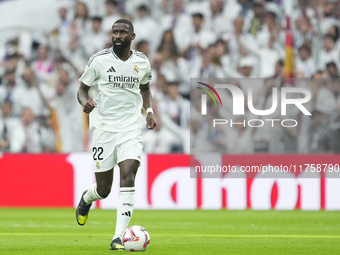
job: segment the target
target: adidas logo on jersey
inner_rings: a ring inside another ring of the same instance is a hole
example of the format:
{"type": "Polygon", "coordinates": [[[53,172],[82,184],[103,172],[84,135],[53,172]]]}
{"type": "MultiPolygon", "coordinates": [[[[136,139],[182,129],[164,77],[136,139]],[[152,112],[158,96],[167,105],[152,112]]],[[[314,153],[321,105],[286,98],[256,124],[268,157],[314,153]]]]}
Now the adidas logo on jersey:
{"type": "Polygon", "coordinates": [[[121,214],[121,215],[125,215],[126,216],[131,217],[131,212],[129,211],[126,212],[121,214]]]}
{"type": "Polygon", "coordinates": [[[111,68],[106,72],[116,72],[116,71],[112,65],[111,68]]]}

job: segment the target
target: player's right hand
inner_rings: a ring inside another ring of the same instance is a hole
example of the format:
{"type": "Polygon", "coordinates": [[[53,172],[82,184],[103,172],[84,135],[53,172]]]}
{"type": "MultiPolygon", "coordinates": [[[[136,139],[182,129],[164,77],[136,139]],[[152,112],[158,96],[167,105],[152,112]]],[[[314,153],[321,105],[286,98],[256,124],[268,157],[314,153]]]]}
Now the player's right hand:
{"type": "Polygon", "coordinates": [[[96,103],[92,101],[87,101],[85,105],[83,107],[83,111],[88,114],[95,108],[97,107],[96,103]]]}

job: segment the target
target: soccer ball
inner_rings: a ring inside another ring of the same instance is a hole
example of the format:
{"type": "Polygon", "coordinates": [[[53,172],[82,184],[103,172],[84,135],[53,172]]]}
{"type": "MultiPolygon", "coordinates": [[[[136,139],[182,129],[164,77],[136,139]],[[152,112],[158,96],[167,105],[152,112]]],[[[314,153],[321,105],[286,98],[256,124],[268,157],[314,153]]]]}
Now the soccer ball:
{"type": "Polygon", "coordinates": [[[146,229],[140,226],[134,225],[135,226],[128,227],[124,232],[122,238],[123,244],[125,248],[126,251],[132,251],[130,252],[137,251],[145,251],[149,245],[150,243],[150,236],[146,229]]]}

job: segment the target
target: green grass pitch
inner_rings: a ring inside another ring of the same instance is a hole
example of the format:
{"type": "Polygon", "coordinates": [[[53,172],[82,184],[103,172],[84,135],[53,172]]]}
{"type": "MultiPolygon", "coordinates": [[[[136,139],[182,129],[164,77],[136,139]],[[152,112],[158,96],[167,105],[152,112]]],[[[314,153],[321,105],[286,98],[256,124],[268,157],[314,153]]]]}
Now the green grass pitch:
{"type": "MultiPolygon", "coordinates": [[[[151,211],[135,210],[130,225],[141,225],[147,229],[151,237],[151,242],[146,254],[155,254],[254,254],[340,254],[340,212],[322,211],[229,211],[225,210],[211,211],[200,210],[190,211],[151,211]]],[[[25,255],[32,254],[110,254],[117,253],[124,254],[126,251],[110,251],[109,246],[115,226],[116,211],[95,209],[91,210],[87,224],[82,227],[75,222],[75,209],[14,209],[0,208],[0,254],[21,254],[25,255]]]]}

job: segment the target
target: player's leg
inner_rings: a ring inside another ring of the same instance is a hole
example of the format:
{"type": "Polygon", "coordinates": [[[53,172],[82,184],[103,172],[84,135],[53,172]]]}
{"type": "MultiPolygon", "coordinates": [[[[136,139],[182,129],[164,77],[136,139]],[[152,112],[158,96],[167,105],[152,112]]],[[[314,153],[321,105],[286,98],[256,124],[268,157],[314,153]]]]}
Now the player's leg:
{"type": "Polygon", "coordinates": [[[113,153],[114,149],[114,137],[113,133],[111,133],[95,129],[93,133],[93,156],[95,173],[96,179],[96,183],[91,186],[88,190],[84,191],[77,208],[76,213],[76,219],[79,225],[84,225],[87,220],[89,211],[91,206],[94,201],[101,199],[106,198],[110,193],[113,181],[113,177],[114,155],[113,153]]]}
{"type": "Polygon", "coordinates": [[[132,131],[126,134],[122,134],[119,143],[120,144],[117,151],[117,161],[120,168],[120,194],[117,207],[117,212],[116,227],[115,234],[111,243],[111,249],[116,249],[117,245],[120,247],[121,238],[123,233],[128,226],[134,209],[135,191],[135,180],[138,168],[140,164],[141,155],[143,150],[143,141],[141,131],[132,131]]]}
{"type": "Polygon", "coordinates": [[[118,164],[120,168],[120,194],[118,203],[117,208],[117,214],[115,234],[112,241],[111,245],[111,249],[118,249],[121,245],[121,241],[122,235],[126,228],[127,228],[133,213],[135,196],[135,179],[138,168],[141,163],[137,160],[132,159],[128,159],[123,161],[118,164]]]}
{"type": "Polygon", "coordinates": [[[108,171],[95,173],[96,179],[97,182],[91,186],[88,190],[84,192],[81,198],[76,211],[76,215],[77,221],[79,225],[83,225],[87,222],[88,214],[93,202],[97,201],[97,200],[106,198],[110,193],[113,181],[113,169],[112,169],[108,171]]]}
{"type": "Polygon", "coordinates": [[[96,201],[97,200],[105,198],[110,194],[113,181],[113,169],[103,172],[96,172],[95,175],[96,179],[96,183],[92,185],[84,196],[84,200],[87,204],[91,204],[91,203],[96,201]]]}

